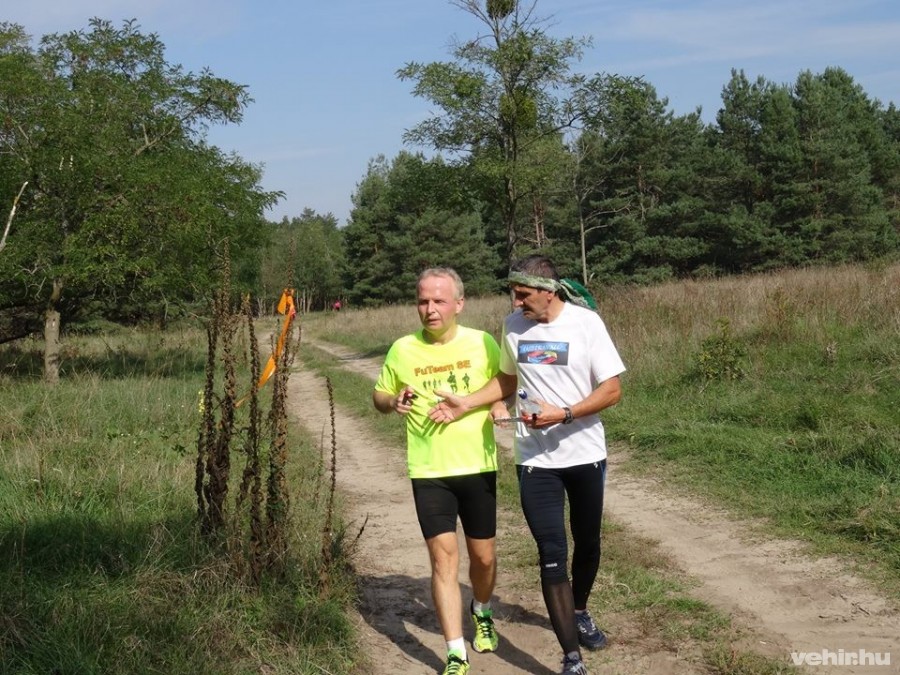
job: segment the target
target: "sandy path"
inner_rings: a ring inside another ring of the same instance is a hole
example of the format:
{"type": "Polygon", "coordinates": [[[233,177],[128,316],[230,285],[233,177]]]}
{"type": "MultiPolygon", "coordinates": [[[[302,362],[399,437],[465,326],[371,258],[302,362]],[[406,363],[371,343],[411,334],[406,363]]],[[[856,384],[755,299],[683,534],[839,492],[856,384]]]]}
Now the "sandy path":
{"type": "MultiPolygon", "coordinates": [[[[754,538],[754,529],[687,497],[669,494],[653,481],[614,471],[620,459],[614,452],[610,458],[607,510],[611,517],[638,533],[660,542],[660,548],[682,569],[700,582],[695,595],[733,614],[738,622],[755,630],[766,654],[790,660],[790,652],[892,653],[891,666],[827,666],[810,667],[810,673],[900,673],[900,613],[861,580],[848,573],[838,561],[805,557],[799,542],[754,538]]],[[[358,524],[368,518],[358,565],[362,578],[361,630],[372,652],[379,655],[369,673],[440,673],[445,649],[431,607],[427,554],[419,535],[404,465],[404,449],[384,446],[373,439],[363,423],[344,413],[338,415],[339,485],[358,524]]],[[[557,673],[560,651],[547,621],[539,591],[511,590],[524,587],[514,573],[504,569],[501,558],[496,607],[502,639],[499,654],[470,654],[474,673],[557,673]]],[[[704,672],[672,654],[640,651],[640,645],[614,643],[608,650],[587,657],[594,671],[638,675],[704,672]]],[[[290,401],[305,401],[298,421],[328,419],[324,380],[302,370],[289,379],[290,401]]],[[[306,342],[339,357],[345,367],[374,378],[380,369],[381,359],[365,359],[344,348],[303,338],[306,342]]],[[[516,513],[500,513],[501,537],[529,537],[516,513]]],[[[462,564],[465,599],[470,594],[462,564]]]]}
{"type": "MultiPolygon", "coordinates": [[[[410,486],[405,469],[405,449],[386,446],[372,437],[365,424],[344,411],[336,415],[338,486],[349,507],[350,531],[354,533],[365,523],[356,565],[361,581],[360,631],[373,662],[359,671],[374,674],[414,674],[442,672],[446,649],[432,608],[429,563],[415,515],[410,486]]],[[[501,635],[500,654],[469,654],[474,673],[519,674],[524,673],[547,674],[556,672],[559,657],[556,639],[543,616],[541,598],[509,594],[516,583],[500,564],[495,615],[501,635]]],[[[317,437],[330,438],[330,429],[323,429],[320,421],[329,419],[325,380],[307,371],[298,371],[289,378],[289,402],[303,401],[302,408],[291,413],[317,437]],[[319,428],[310,425],[309,420],[317,420],[319,428]]],[[[461,565],[464,603],[470,597],[464,553],[461,565]]],[[[471,626],[463,624],[467,641],[471,641],[471,626]]],[[[515,524],[506,523],[506,531],[515,524]]]]}

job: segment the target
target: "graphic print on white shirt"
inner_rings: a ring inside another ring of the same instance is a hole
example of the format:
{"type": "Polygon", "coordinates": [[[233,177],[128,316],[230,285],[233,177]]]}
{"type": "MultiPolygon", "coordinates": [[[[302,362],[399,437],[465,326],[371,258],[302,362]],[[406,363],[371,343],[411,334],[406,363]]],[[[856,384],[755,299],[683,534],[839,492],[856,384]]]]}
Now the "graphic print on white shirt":
{"type": "Polygon", "coordinates": [[[535,365],[547,365],[564,366],[568,364],[569,348],[569,342],[555,342],[531,340],[521,340],[517,345],[517,362],[535,365]]]}

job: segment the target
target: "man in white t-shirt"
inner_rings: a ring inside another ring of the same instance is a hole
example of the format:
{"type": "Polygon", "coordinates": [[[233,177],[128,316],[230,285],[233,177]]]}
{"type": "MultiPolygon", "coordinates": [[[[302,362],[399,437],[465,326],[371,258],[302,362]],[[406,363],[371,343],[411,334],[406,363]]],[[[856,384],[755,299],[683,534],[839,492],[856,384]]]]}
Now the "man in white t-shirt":
{"type": "Polygon", "coordinates": [[[626,369],[590,296],[578,285],[560,278],[553,264],[546,256],[532,255],[514,264],[508,277],[515,310],[504,322],[499,374],[479,390],[464,397],[440,391],[445,400],[430,410],[429,416],[436,422],[451,422],[474,408],[509,397],[518,389],[519,395],[540,405],[540,412],[524,415],[516,422],[515,456],[523,511],[539,551],[542,590],[549,617],[563,652],[562,673],[588,673],[578,645],[594,650],[606,646],[606,636],[596,626],[586,606],[599,567],[601,527],[607,452],[603,425],[597,413],[619,402],[621,395],[619,376],[626,369]],[[565,517],[565,500],[568,497],[573,548],[570,583],[567,571],[568,556],[565,517]]]}

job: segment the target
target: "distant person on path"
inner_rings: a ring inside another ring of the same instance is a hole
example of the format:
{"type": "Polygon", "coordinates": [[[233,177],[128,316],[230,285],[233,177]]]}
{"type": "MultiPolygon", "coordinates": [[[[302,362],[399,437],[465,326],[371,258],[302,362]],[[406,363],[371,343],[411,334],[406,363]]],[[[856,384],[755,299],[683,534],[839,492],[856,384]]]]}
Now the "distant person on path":
{"type": "Polygon", "coordinates": [[[430,268],[421,273],[417,282],[417,309],[423,329],[394,341],[387,355],[373,393],[374,406],[382,413],[396,412],[406,418],[408,470],[419,524],[430,556],[432,598],[447,648],[445,675],[464,675],[470,668],[462,628],[462,601],[458,579],[459,557],[457,517],[462,524],[470,562],[469,575],[474,596],[469,606],[475,630],[472,645],[476,652],[496,651],[499,639],[492,618],[491,600],[496,578],[496,488],[497,454],[491,417],[487,406],[461,415],[458,424],[448,427],[431,422],[427,411],[437,403],[434,390],[454,386],[465,394],[487,383],[498,371],[500,349],[492,335],[457,324],[457,319],[464,306],[464,287],[457,273],[450,268],[430,268]]]}
{"type": "Polygon", "coordinates": [[[340,311],[342,307],[342,304],[340,300],[336,300],[332,305],[332,309],[335,311],[340,311]]]}
{"type": "Polygon", "coordinates": [[[579,646],[589,649],[602,649],[608,641],[586,608],[599,566],[601,547],[601,528],[607,453],[604,429],[597,413],[619,402],[621,394],[619,375],[626,369],[589,295],[582,294],[580,286],[561,280],[552,262],[544,256],[529,256],[513,265],[508,278],[515,311],[505,319],[501,348],[500,373],[472,395],[456,395],[442,391],[437,393],[445,399],[429,411],[431,420],[443,423],[465,418],[470,411],[507,397],[516,392],[539,405],[539,412],[524,415],[516,422],[515,457],[522,510],[538,548],[542,591],[551,623],[563,652],[562,673],[587,674],[579,646]],[[565,517],[565,499],[568,497],[573,545],[570,582],[567,572],[568,556],[565,517]]]}

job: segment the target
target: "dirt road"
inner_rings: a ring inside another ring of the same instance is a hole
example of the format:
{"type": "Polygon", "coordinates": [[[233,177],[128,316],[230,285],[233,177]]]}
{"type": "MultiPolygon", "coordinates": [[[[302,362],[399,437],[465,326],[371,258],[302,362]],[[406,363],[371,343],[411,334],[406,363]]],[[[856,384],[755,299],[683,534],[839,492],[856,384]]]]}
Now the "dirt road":
{"type": "MultiPolygon", "coordinates": [[[[630,530],[660,542],[660,548],[683,570],[699,582],[694,595],[732,614],[737,622],[755,631],[758,650],[791,663],[791,652],[807,652],[807,664],[821,656],[844,665],[810,665],[810,673],[900,674],[900,612],[835,560],[808,558],[798,542],[759,538],[758,530],[694,500],[668,493],[659,484],[615,470],[621,458],[613,451],[608,475],[607,514],[630,530]],[[872,657],[891,653],[891,665],[849,665],[852,656],[872,657]]],[[[361,421],[341,411],[337,417],[338,483],[357,525],[367,519],[358,565],[362,580],[362,602],[358,620],[372,661],[366,673],[441,673],[445,649],[431,606],[427,552],[420,538],[405,470],[405,449],[380,444],[361,421]]],[[[482,655],[469,651],[474,673],[508,674],[519,673],[545,674],[558,672],[560,655],[536,585],[523,580],[535,570],[512,570],[502,564],[503,542],[529,537],[519,513],[499,513],[500,570],[494,607],[502,642],[498,653],[482,655]]],[[[592,671],[625,675],[672,675],[708,672],[689,659],[632,643],[617,643],[613,635],[609,649],[587,656],[592,671]]],[[[325,380],[301,369],[289,378],[289,403],[303,402],[303,410],[292,410],[300,424],[329,419],[325,380]]],[[[305,342],[338,356],[345,368],[376,378],[381,360],[361,358],[347,349],[303,338],[305,342]]],[[[461,566],[464,598],[470,597],[464,562],[461,566]]],[[[309,428],[318,438],[322,428],[309,428]]],[[[512,439],[500,437],[500,443],[508,445],[512,439]]]]}

